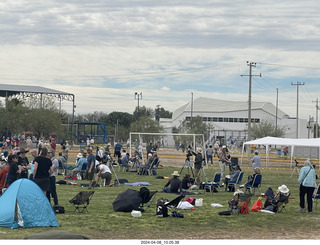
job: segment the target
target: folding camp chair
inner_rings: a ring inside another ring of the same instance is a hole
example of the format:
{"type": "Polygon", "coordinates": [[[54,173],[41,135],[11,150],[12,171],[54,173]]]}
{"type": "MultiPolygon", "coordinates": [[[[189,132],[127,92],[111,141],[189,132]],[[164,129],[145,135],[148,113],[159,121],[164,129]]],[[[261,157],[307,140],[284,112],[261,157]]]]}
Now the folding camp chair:
{"type": "Polygon", "coordinates": [[[141,187],[140,190],[140,196],[142,200],[140,206],[139,210],[143,212],[147,211],[149,208],[151,211],[151,205],[152,205],[156,195],[158,191],[151,191],[145,187],[141,187]]]}
{"type": "Polygon", "coordinates": [[[178,206],[180,202],[185,196],[186,195],[181,195],[171,201],[165,204],[165,205],[171,213],[176,212],[178,206]]]}
{"type": "Polygon", "coordinates": [[[256,174],[254,177],[254,178],[251,184],[249,184],[246,186],[246,190],[245,191],[249,190],[249,193],[252,193],[252,188],[253,190],[253,194],[255,193],[255,189],[259,189],[259,193],[261,196],[261,184],[262,176],[260,174],[256,174]]]}
{"type": "Polygon", "coordinates": [[[81,191],[73,198],[69,201],[75,208],[74,213],[77,209],[79,213],[80,212],[80,208],[82,208],[82,210],[81,212],[87,211],[85,212],[88,213],[87,207],[89,204],[92,197],[94,193],[94,191],[81,191]]]}
{"type": "Polygon", "coordinates": [[[315,194],[312,195],[313,204],[313,208],[314,212],[316,210],[317,200],[320,199],[320,184],[319,184],[316,190],[315,194]]]}
{"type": "Polygon", "coordinates": [[[229,187],[233,187],[236,191],[237,184],[239,186],[241,183],[243,176],[244,172],[242,171],[241,171],[236,181],[235,182],[233,181],[228,181],[227,188],[228,191],[229,187]]]}
{"type": "Polygon", "coordinates": [[[275,213],[279,213],[283,211],[284,210],[286,205],[289,201],[289,199],[290,193],[285,194],[279,193],[275,196],[273,196],[273,192],[271,195],[267,196],[267,198],[264,205],[264,209],[266,209],[275,213]],[[270,207],[271,205],[272,207],[272,208],[270,207]]]}
{"type": "Polygon", "coordinates": [[[152,162],[148,170],[148,175],[156,175],[156,169],[157,169],[160,162],[159,158],[155,158],[152,162]]]}
{"type": "Polygon", "coordinates": [[[212,196],[213,193],[215,188],[219,190],[217,191],[220,191],[220,182],[219,184],[221,177],[221,173],[215,173],[214,177],[212,182],[206,182],[204,186],[204,188],[205,192],[208,188],[209,189],[212,196]]]}

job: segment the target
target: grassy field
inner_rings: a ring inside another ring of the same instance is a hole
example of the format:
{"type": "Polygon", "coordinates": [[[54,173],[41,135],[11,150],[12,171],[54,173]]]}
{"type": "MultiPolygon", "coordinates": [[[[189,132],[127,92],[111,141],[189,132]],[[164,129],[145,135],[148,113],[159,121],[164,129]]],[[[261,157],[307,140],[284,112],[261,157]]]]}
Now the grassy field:
{"type": "MultiPolygon", "coordinates": [[[[73,232],[84,235],[92,239],[149,239],[172,240],[195,239],[313,239],[320,239],[318,231],[320,227],[320,205],[314,213],[296,213],[299,206],[299,196],[297,180],[298,176],[294,173],[291,179],[292,168],[270,168],[262,170],[262,193],[270,186],[275,192],[281,184],[286,184],[290,190],[291,198],[284,211],[278,214],[266,214],[258,212],[252,212],[245,214],[226,216],[217,215],[221,211],[226,211],[228,207],[228,202],[234,194],[223,190],[218,193],[210,194],[201,190],[201,195],[190,195],[194,198],[203,198],[203,207],[197,207],[193,210],[178,210],[184,215],[183,219],[170,217],[166,218],[156,218],[156,207],[155,203],[157,199],[164,198],[171,200],[178,196],[174,194],[157,193],[151,211],[144,212],[140,218],[131,217],[131,213],[114,212],[112,203],[118,194],[129,188],[137,190],[141,188],[123,185],[111,187],[98,187],[94,189],[95,193],[88,208],[89,213],[83,213],[73,212],[74,208],[69,202],[77,193],[88,189],[79,185],[89,183],[85,180],[77,181],[77,186],[67,185],[58,185],[57,190],[60,206],[65,206],[66,213],[56,215],[61,227],[22,228],[13,230],[6,228],[0,228],[0,239],[21,239],[31,234],[49,230],[57,230],[73,232]],[[212,207],[211,203],[219,203],[225,206],[220,208],[212,207]]],[[[154,176],[141,176],[131,172],[118,172],[118,168],[114,168],[118,177],[126,179],[130,182],[150,182],[148,189],[160,191],[166,183],[166,179],[158,179],[154,176]]],[[[158,176],[166,176],[171,177],[171,173],[175,170],[180,171],[181,167],[165,166],[157,171],[158,176]]],[[[211,180],[215,172],[219,172],[217,164],[205,170],[206,177],[211,180]]],[[[244,180],[253,170],[248,166],[242,168],[244,172],[244,180]]],[[[250,208],[257,199],[255,195],[251,202],[250,208]]],[[[182,175],[186,174],[188,169],[183,169],[182,175]]],[[[63,178],[65,176],[58,176],[58,180],[63,178]]]]}

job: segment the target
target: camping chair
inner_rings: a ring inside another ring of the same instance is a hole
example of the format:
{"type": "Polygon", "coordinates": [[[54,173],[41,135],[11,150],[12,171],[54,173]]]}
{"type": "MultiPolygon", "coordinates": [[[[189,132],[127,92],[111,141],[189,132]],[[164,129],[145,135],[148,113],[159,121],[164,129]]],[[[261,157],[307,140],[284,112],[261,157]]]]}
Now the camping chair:
{"type": "Polygon", "coordinates": [[[148,175],[156,175],[156,169],[157,169],[160,162],[159,158],[155,158],[152,162],[148,170],[146,171],[148,171],[148,175]]]}
{"type": "Polygon", "coordinates": [[[262,176],[260,174],[256,174],[254,177],[252,184],[248,184],[245,191],[249,190],[249,193],[252,193],[252,188],[253,190],[253,194],[255,193],[255,189],[259,189],[259,193],[261,196],[261,184],[262,176]]]}
{"type": "Polygon", "coordinates": [[[80,208],[82,208],[82,212],[86,211],[87,214],[88,212],[87,207],[89,204],[92,197],[94,193],[94,191],[81,191],[73,198],[69,201],[75,208],[74,213],[77,209],[79,213],[80,212],[80,208]]]}
{"type": "Polygon", "coordinates": [[[239,186],[241,183],[243,176],[244,172],[242,171],[241,171],[236,181],[235,182],[233,181],[229,181],[227,185],[227,189],[229,189],[229,187],[233,188],[232,187],[236,190],[237,185],[239,186]]]}
{"type": "Polygon", "coordinates": [[[277,196],[272,196],[274,195],[267,196],[267,199],[264,205],[264,209],[265,209],[272,204],[273,210],[269,210],[269,211],[273,211],[275,213],[279,213],[283,211],[281,210],[284,210],[286,205],[289,201],[289,199],[290,193],[289,193],[285,195],[281,193],[278,193],[277,196]]]}
{"type": "Polygon", "coordinates": [[[212,195],[214,191],[215,188],[219,190],[217,191],[220,191],[220,182],[219,184],[221,177],[221,173],[215,173],[214,177],[212,182],[206,182],[204,186],[204,190],[205,192],[208,188],[210,190],[211,194],[212,195]]]}
{"type": "Polygon", "coordinates": [[[140,209],[139,210],[143,212],[147,211],[149,208],[151,211],[151,205],[152,205],[156,195],[158,191],[151,191],[145,187],[141,187],[140,190],[140,196],[142,200],[140,205],[140,209]]]}
{"type": "Polygon", "coordinates": [[[315,194],[312,195],[313,205],[314,212],[316,210],[317,200],[320,199],[320,184],[319,184],[316,190],[315,194]]]}
{"type": "Polygon", "coordinates": [[[186,195],[181,195],[171,201],[165,204],[164,204],[168,209],[171,213],[176,212],[177,209],[180,202],[185,196],[186,195]]]}

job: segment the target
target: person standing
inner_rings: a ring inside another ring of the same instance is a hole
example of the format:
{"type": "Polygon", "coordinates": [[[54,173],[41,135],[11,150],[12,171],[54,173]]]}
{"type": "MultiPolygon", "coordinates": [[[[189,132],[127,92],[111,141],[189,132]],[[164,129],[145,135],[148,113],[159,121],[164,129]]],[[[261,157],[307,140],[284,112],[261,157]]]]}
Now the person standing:
{"type": "Polygon", "coordinates": [[[213,149],[211,143],[208,148],[206,150],[207,164],[209,164],[209,159],[211,163],[211,166],[213,166],[213,149]]]}
{"type": "Polygon", "coordinates": [[[56,142],[54,138],[52,139],[50,145],[52,150],[53,149],[55,152],[56,150],[56,142]]]}
{"type": "Polygon", "coordinates": [[[87,150],[88,157],[87,160],[87,166],[86,175],[88,179],[89,183],[89,185],[88,189],[92,189],[92,184],[94,188],[95,186],[95,181],[93,182],[95,170],[95,165],[96,159],[93,153],[92,154],[92,149],[90,146],[87,150]]]}
{"type": "Polygon", "coordinates": [[[219,165],[221,173],[221,179],[225,179],[225,168],[228,162],[227,151],[227,147],[224,145],[223,144],[221,151],[220,150],[218,155],[219,159],[219,165]]]}
{"type": "Polygon", "coordinates": [[[54,202],[54,206],[58,206],[58,198],[56,190],[56,177],[58,174],[59,165],[58,160],[54,157],[54,153],[55,153],[53,149],[49,149],[48,152],[48,156],[51,160],[52,164],[52,169],[53,171],[51,175],[50,176],[50,189],[46,194],[49,201],[50,202],[51,202],[50,197],[52,196],[54,202]]]}
{"type": "Polygon", "coordinates": [[[261,168],[261,156],[260,158],[259,153],[257,150],[253,153],[255,154],[252,159],[252,163],[253,171],[254,173],[254,169],[257,168],[261,168]]]}
{"type": "Polygon", "coordinates": [[[22,172],[21,171],[18,166],[18,156],[16,155],[9,155],[8,160],[9,165],[8,180],[8,184],[11,185],[14,181],[18,179],[18,175],[22,172]]]}
{"type": "Polygon", "coordinates": [[[316,177],[314,168],[312,162],[308,159],[304,162],[304,166],[300,169],[300,171],[298,179],[299,187],[300,207],[297,211],[300,212],[305,212],[305,195],[307,195],[307,198],[308,212],[312,212],[312,197],[314,190],[317,186],[316,181],[316,177]]]}
{"type": "Polygon", "coordinates": [[[197,148],[197,153],[193,152],[192,153],[195,157],[194,163],[195,175],[195,184],[198,186],[200,186],[200,171],[202,167],[202,163],[204,159],[203,160],[202,150],[201,148],[197,148]]]}
{"type": "Polygon", "coordinates": [[[38,184],[38,186],[42,189],[45,194],[50,190],[50,175],[52,174],[53,170],[51,159],[48,156],[48,149],[45,147],[43,147],[39,156],[36,157],[34,164],[33,177],[33,181],[38,184]]]}
{"type": "Polygon", "coordinates": [[[18,166],[21,171],[21,173],[18,177],[18,179],[23,178],[28,178],[28,169],[31,169],[31,164],[30,166],[27,156],[26,158],[26,153],[30,151],[24,148],[20,148],[20,152],[18,154],[18,166]]]}

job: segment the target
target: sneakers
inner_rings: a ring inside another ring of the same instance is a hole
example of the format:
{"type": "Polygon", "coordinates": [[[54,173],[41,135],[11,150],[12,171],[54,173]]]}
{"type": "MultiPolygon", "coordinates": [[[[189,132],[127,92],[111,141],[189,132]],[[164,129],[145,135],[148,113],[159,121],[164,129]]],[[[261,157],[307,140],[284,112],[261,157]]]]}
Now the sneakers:
{"type": "Polygon", "coordinates": [[[244,185],[241,185],[238,187],[243,188],[244,188],[244,185]]]}
{"type": "Polygon", "coordinates": [[[304,208],[300,208],[296,211],[301,213],[305,212],[305,209],[304,208]]]}
{"type": "Polygon", "coordinates": [[[89,187],[88,186],[88,190],[91,190],[93,188],[89,187]]]}

